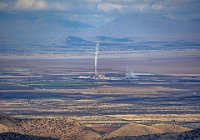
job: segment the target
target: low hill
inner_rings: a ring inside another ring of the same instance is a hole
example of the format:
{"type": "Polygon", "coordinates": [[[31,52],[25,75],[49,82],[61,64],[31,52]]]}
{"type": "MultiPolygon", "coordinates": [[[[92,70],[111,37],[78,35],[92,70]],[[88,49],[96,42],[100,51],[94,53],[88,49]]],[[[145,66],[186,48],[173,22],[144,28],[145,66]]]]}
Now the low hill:
{"type": "Polygon", "coordinates": [[[151,126],[157,129],[163,133],[179,132],[181,132],[190,131],[191,129],[177,125],[173,124],[166,124],[163,123],[159,124],[155,124],[151,126]]]}
{"type": "Polygon", "coordinates": [[[6,126],[2,124],[0,124],[0,133],[7,132],[8,132],[9,128],[6,126]]]}
{"type": "Polygon", "coordinates": [[[175,132],[181,132],[190,131],[191,129],[183,127],[178,125],[170,124],[163,124],[165,123],[159,124],[155,124],[151,126],[143,125],[144,124],[139,124],[131,123],[133,124],[128,124],[116,130],[111,132],[112,133],[107,134],[105,138],[119,137],[126,136],[140,136],[152,134],[170,133],[175,132]]]}
{"type": "Polygon", "coordinates": [[[9,125],[10,126],[18,122],[18,119],[16,119],[12,117],[5,115],[0,114],[0,124],[2,124],[8,126],[9,125]]]}
{"type": "Polygon", "coordinates": [[[159,133],[161,132],[157,129],[153,127],[141,124],[137,124],[133,123],[132,124],[128,124],[118,129],[113,131],[106,136],[106,138],[108,138],[120,136],[138,136],[142,135],[153,134],[159,133]]]}
{"type": "Polygon", "coordinates": [[[12,139],[13,140],[23,139],[30,140],[48,140],[46,139],[53,140],[57,139],[62,140],[99,140],[103,139],[116,140],[147,140],[145,139],[152,140],[171,140],[200,139],[200,129],[191,130],[191,129],[177,125],[171,124],[165,124],[163,123],[159,124],[155,124],[150,126],[142,124],[131,123],[121,127],[107,134],[103,137],[91,128],[89,128],[80,123],[79,121],[65,117],[47,118],[37,119],[39,118],[31,119],[17,119],[12,117],[4,116],[0,116],[0,139],[8,140],[12,139]]]}
{"type": "MultiPolygon", "coordinates": [[[[97,133],[91,129],[86,127],[78,122],[78,121],[64,117],[53,118],[37,119],[18,119],[1,117],[2,119],[0,122],[4,122],[0,124],[0,133],[6,132],[10,132],[24,134],[32,136],[47,137],[56,138],[60,140],[71,140],[75,139],[86,140],[92,140],[99,139],[101,136],[97,133]],[[5,124],[8,123],[7,125],[5,124]]],[[[13,137],[15,136],[13,133],[13,137]]]]}
{"type": "Polygon", "coordinates": [[[78,121],[66,118],[50,118],[48,119],[40,119],[24,120],[16,124],[16,127],[12,127],[15,128],[10,131],[25,133],[23,134],[35,135],[45,137],[49,137],[58,138],[61,140],[66,140],[77,139],[88,140],[92,139],[93,140],[101,137],[100,136],[99,134],[86,127],[78,122],[78,121]]]}
{"type": "Polygon", "coordinates": [[[200,129],[198,129],[200,128],[189,131],[185,132],[173,133],[166,133],[156,134],[152,134],[141,136],[121,136],[109,138],[105,139],[108,140],[199,140],[200,138],[200,129]]]}

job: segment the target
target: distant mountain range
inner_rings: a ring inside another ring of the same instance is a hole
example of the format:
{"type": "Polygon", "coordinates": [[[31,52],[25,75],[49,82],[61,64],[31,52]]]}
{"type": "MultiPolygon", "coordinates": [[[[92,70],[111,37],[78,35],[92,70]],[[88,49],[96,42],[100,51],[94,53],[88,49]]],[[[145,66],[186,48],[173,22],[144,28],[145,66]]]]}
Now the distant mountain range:
{"type": "Polygon", "coordinates": [[[73,20],[69,18],[65,17],[58,17],[46,11],[41,13],[39,12],[30,12],[18,13],[2,12],[0,20],[0,31],[1,29],[0,37],[3,41],[9,43],[11,39],[14,43],[18,42],[22,44],[24,40],[33,43],[47,43],[53,39],[57,39],[61,38],[65,36],[78,36],[82,38],[85,37],[94,37],[98,36],[98,39],[102,41],[127,42],[133,41],[126,38],[135,38],[143,40],[168,40],[172,39],[177,40],[186,40],[190,41],[195,40],[199,40],[200,35],[199,30],[200,24],[199,19],[187,21],[165,17],[159,17],[154,16],[150,18],[150,17],[142,15],[134,15],[120,16],[109,22],[105,22],[102,26],[96,26],[91,23],[86,22],[76,19],[73,20]],[[121,38],[112,38],[117,36],[121,38]]]}
{"type": "Polygon", "coordinates": [[[101,48],[108,49],[118,49],[125,50],[129,49],[138,50],[177,50],[192,49],[198,49],[200,46],[200,44],[195,42],[179,41],[144,41],[142,42],[134,41],[134,39],[130,38],[113,37],[107,36],[99,36],[92,38],[84,38],[76,36],[68,36],[65,40],[66,46],[75,46],[79,47],[84,46],[90,46],[93,48],[95,47],[97,40],[100,44],[101,48]]]}
{"type": "Polygon", "coordinates": [[[97,38],[96,36],[97,40],[104,42],[116,42],[120,43],[125,42],[132,42],[133,40],[129,38],[120,38],[105,36],[97,36],[97,38]]]}
{"type": "Polygon", "coordinates": [[[101,46],[110,46],[114,45],[116,46],[133,42],[133,40],[129,38],[120,38],[114,37],[102,36],[98,36],[94,38],[93,37],[91,41],[89,41],[80,37],[74,36],[68,36],[65,41],[66,45],[71,46],[95,46],[95,45],[97,41],[99,42],[101,46]]]}
{"type": "Polygon", "coordinates": [[[55,40],[51,40],[51,42],[47,43],[40,43],[34,42],[32,45],[32,43],[20,40],[21,42],[22,43],[12,42],[1,42],[0,40],[0,45],[5,47],[0,47],[0,54],[4,54],[10,55],[8,54],[20,55],[41,54],[57,54],[78,53],[83,53],[88,54],[86,53],[94,51],[97,42],[99,42],[100,46],[100,50],[107,51],[153,51],[168,50],[172,51],[181,50],[181,51],[185,50],[194,49],[199,50],[200,48],[200,43],[191,41],[185,41],[181,40],[173,41],[174,40],[168,41],[138,41],[137,39],[133,38],[126,37],[104,36],[87,37],[75,36],[66,36],[62,38],[55,40]]]}
{"type": "Polygon", "coordinates": [[[80,37],[72,36],[68,36],[65,41],[65,43],[69,46],[93,46],[96,44],[94,42],[88,41],[84,39],[83,39],[80,37]]]}
{"type": "Polygon", "coordinates": [[[134,15],[130,15],[124,17],[122,16],[118,18],[113,21],[99,27],[95,28],[88,28],[87,30],[83,30],[80,34],[80,31],[79,34],[87,36],[117,36],[138,38],[148,40],[163,40],[163,39],[167,40],[171,38],[171,39],[180,40],[187,40],[194,39],[198,40],[199,36],[200,36],[199,32],[199,28],[200,26],[199,22],[193,21],[186,21],[178,19],[175,19],[167,17],[159,17],[159,18],[155,16],[150,18],[151,17],[139,15],[138,16],[134,15]]]}

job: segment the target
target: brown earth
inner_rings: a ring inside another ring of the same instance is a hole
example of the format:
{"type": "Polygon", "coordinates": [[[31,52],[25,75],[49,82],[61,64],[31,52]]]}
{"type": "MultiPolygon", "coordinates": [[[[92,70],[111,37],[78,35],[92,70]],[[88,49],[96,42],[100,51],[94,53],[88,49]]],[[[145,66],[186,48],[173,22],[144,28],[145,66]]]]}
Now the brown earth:
{"type": "Polygon", "coordinates": [[[91,126],[90,128],[99,133],[109,133],[119,128],[120,127],[112,127],[102,126],[98,126],[94,127],[96,126],[91,126]]]}
{"type": "Polygon", "coordinates": [[[191,129],[176,125],[172,124],[157,124],[150,126],[145,125],[141,124],[137,124],[133,123],[132,124],[128,124],[118,129],[113,131],[105,136],[105,138],[119,137],[124,136],[140,136],[152,134],[166,133],[175,132],[181,132],[190,131],[191,129]]]}
{"type": "Polygon", "coordinates": [[[106,137],[107,138],[115,137],[120,136],[136,136],[143,135],[152,134],[159,133],[161,132],[157,129],[150,126],[145,125],[141,124],[137,124],[133,123],[132,124],[128,124],[108,134],[106,137]]]}
{"type": "MultiPolygon", "coordinates": [[[[185,51],[168,51],[138,52],[123,52],[125,53],[114,52],[110,54],[103,54],[99,55],[98,66],[98,72],[117,71],[122,71],[127,72],[127,65],[130,71],[134,70],[134,72],[147,72],[167,74],[200,74],[200,70],[199,51],[197,50],[189,50],[185,51]]],[[[52,70],[51,71],[75,72],[94,72],[94,55],[87,55],[82,57],[79,55],[71,56],[70,54],[66,54],[60,58],[60,54],[56,56],[54,55],[47,55],[46,57],[40,56],[1,56],[0,65],[1,68],[20,68],[24,70],[32,70],[40,72],[52,70]]]]}
{"type": "Polygon", "coordinates": [[[28,119],[18,120],[12,123],[11,122],[6,126],[2,124],[0,126],[2,129],[1,133],[4,132],[12,132],[29,135],[36,136],[45,137],[58,138],[61,140],[71,140],[75,139],[80,140],[94,140],[100,138],[101,136],[93,130],[89,128],[86,127],[80,123],[78,121],[62,117],[64,118],[58,118],[38,119],[28,119]]]}
{"type": "Polygon", "coordinates": [[[166,87],[152,86],[141,87],[129,86],[100,86],[95,88],[81,89],[57,89],[53,91],[52,89],[48,89],[42,90],[43,89],[27,90],[0,90],[0,93],[15,92],[44,92],[65,93],[75,93],[92,94],[127,94],[164,94],[165,92],[172,91],[183,91],[182,89],[170,88],[166,87]]]}
{"type": "Polygon", "coordinates": [[[130,137],[130,139],[139,139],[137,140],[146,139],[157,139],[161,140],[165,139],[174,139],[172,140],[178,139],[183,137],[181,136],[188,137],[195,137],[199,138],[200,134],[199,129],[194,131],[188,128],[177,125],[171,124],[163,124],[165,123],[158,124],[154,124],[150,126],[142,124],[138,124],[134,123],[128,124],[117,129],[110,127],[87,127],[82,124],[78,121],[70,118],[64,117],[49,118],[33,119],[17,119],[3,116],[5,117],[0,116],[0,140],[2,136],[4,139],[17,136],[22,137],[26,137],[28,139],[32,137],[49,138],[63,140],[100,140],[104,139],[121,140],[126,139],[130,137]],[[103,137],[102,135],[98,134],[103,132],[108,133],[103,137]]]}
{"type": "Polygon", "coordinates": [[[163,123],[159,124],[155,124],[151,126],[159,130],[164,133],[179,132],[181,132],[190,131],[191,129],[177,125],[171,124],[165,124],[163,123]]]}
{"type": "Polygon", "coordinates": [[[184,132],[167,133],[156,134],[152,134],[140,136],[122,136],[114,137],[106,139],[107,140],[199,140],[200,138],[200,129],[198,128],[190,131],[184,132]]]}
{"type": "Polygon", "coordinates": [[[9,128],[6,126],[2,124],[0,124],[0,133],[7,132],[8,132],[9,128]]]}

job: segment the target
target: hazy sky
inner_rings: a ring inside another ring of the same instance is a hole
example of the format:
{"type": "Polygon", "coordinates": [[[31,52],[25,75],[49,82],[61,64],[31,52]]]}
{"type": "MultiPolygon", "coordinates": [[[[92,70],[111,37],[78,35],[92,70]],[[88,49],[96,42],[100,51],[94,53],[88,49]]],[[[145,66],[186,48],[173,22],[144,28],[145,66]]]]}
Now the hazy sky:
{"type": "Polygon", "coordinates": [[[36,38],[46,38],[50,37],[55,38],[73,34],[83,36],[109,35],[112,36],[130,36],[134,37],[151,36],[160,37],[158,36],[167,37],[184,38],[197,39],[199,38],[200,22],[200,0],[0,0],[0,31],[1,29],[0,38],[15,38],[23,36],[24,38],[29,37],[33,39],[36,38]]]}

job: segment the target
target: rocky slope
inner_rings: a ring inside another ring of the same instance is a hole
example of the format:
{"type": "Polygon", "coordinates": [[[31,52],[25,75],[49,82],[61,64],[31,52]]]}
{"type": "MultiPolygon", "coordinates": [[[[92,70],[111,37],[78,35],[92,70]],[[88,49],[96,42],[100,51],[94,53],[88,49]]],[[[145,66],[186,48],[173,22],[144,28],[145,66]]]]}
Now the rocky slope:
{"type": "MultiPolygon", "coordinates": [[[[62,140],[74,140],[72,139],[81,140],[94,140],[100,138],[101,136],[97,133],[89,128],[86,127],[77,121],[64,117],[62,118],[57,118],[33,119],[24,119],[15,121],[15,123],[9,122],[9,123],[6,127],[5,123],[4,124],[0,124],[0,132],[11,132],[29,135],[33,136],[46,137],[56,138],[62,140]]],[[[1,122],[5,122],[6,121],[4,120],[1,122]]]]}
{"type": "Polygon", "coordinates": [[[191,129],[177,125],[173,124],[163,124],[165,123],[158,124],[148,125],[132,123],[121,127],[108,133],[104,136],[102,136],[92,129],[85,126],[76,120],[71,119],[66,117],[51,118],[37,119],[18,119],[10,117],[2,116],[0,114],[0,139],[7,140],[19,140],[23,139],[30,140],[84,140],[105,140],[103,139],[110,140],[147,140],[145,139],[152,140],[192,140],[200,140],[200,129],[191,130],[191,129]]]}

